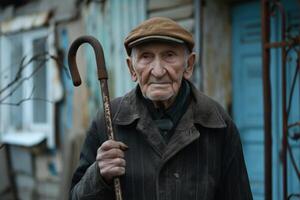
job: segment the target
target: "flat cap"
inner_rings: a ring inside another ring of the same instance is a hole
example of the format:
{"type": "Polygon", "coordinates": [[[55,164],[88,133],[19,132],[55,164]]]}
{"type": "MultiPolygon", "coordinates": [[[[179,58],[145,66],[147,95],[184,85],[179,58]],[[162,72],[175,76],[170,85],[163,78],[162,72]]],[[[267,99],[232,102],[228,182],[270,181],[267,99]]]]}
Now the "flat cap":
{"type": "Polygon", "coordinates": [[[145,42],[154,41],[160,41],[173,42],[177,43],[186,44],[189,50],[192,51],[194,46],[194,40],[192,34],[181,26],[176,22],[168,18],[162,17],[153,17],[143,22],[131,31],[125,39],[124,44],[126,50],[128,55],[130,55],[132,47],[141,44],[145,42]]]}

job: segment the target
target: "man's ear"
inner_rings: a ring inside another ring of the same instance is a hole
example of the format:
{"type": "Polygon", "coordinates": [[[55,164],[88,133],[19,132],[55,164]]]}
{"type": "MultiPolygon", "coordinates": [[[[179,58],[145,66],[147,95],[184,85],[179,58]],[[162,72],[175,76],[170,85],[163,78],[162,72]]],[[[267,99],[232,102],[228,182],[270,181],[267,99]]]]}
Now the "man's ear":
{"type": "Polygon", "coordinates": [[[188,58],[187,65],[183,74],[183,76],[185,79],[189,79],[192,76],[195,62],[196,56],[194,52],[190,53],[190,54],[188,58]]]}
{"type": "Polygon", "coordinates": [[[128,56],[126,60],[129,71],[130,72],[132,81],[136,82],[137,80],[137,76],[132,64],[132,59],[129,57],[128,56]]]}

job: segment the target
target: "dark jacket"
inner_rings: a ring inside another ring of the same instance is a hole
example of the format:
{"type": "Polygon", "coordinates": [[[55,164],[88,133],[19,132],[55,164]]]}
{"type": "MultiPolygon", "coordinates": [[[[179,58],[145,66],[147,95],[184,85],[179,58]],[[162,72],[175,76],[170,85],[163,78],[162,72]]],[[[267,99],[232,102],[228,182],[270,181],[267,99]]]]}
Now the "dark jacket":
{"type": "MultiPolygon", "coordinates": [[[[239,133],[235,125],[231,119],[218,104],[192,87],[192,100],[186,112],[182,117],[167,145],[150,116],[146,107],[137,96],[137,88],[123,97],[112,100],[113,121],[116,138],[129,146],[125,154],[126,166],[126,174],[121,177],[123,200],[218,200],[248,200],[252,199],[239,133]]],[[[79,166],[74,174],[70,194],[72,199],[88,199],[109,200],[114,199],[113,187],[106,184],[100,175],[100,171],[95,161],[97,150],[107,138],[103,119],[99,113],[89,129],[81,154],[79,166]]]]}

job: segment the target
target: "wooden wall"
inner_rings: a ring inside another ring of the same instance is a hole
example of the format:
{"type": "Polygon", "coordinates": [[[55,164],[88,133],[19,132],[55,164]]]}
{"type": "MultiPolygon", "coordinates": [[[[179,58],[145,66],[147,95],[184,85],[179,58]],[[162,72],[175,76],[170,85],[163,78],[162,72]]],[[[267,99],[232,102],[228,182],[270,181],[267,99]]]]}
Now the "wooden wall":
{"type": "Polygon", "coordinates": [[[147,14],[149,18],[159,16],[164,17],[168,17],[176,21],[188,30],[192,32],[194,32],[194,26],[195,22],[194,15],[194,5],[193,0],[163,0],[165,1],[157,0],[148,0],[147,5],[147,14]]]}

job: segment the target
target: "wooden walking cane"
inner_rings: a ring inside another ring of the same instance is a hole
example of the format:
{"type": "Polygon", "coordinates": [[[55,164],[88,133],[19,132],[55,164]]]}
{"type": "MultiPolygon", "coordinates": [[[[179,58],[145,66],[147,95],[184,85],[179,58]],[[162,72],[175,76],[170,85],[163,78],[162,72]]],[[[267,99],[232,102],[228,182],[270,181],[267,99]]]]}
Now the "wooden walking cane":
{"type": "MultiPolygon", "coordinates": [[[[81,80],[80,76],[76,62],[76,55],[77,51],[81,44],[85,43],[89,43],[93,48],[95,53],[96,59],[97,69],[98,75],[98,79],[100,82],[103,103],[104,115],[107,130],[107,134],[109,139],[114,140],[114,135],[112,125],[111,109],[109,96],[107,80],[108,78],[106,68],[104,55],[102,47],[99,41],[95,38],[91,36],[81,36],[74,41],[71,45],[68,55],[68,62],[71,75],[73,83],[76,87],[81,84],[81,80]]],[[[122,200],[122,195],[121,191],[120,178],[114,178],[114,185],[116,200],[122,200]]]]}

